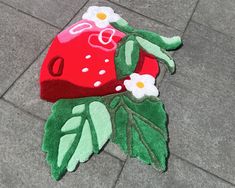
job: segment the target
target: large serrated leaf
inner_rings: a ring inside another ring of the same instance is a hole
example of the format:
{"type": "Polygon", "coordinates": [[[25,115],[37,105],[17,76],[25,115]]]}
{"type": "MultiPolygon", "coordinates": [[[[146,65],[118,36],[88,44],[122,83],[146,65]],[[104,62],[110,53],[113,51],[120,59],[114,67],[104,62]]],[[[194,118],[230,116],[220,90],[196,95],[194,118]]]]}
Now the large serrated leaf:
{"type": "Polygon", "coordinates": [[[119,79],[127,76],[134,72],[134,71],[136,68],[139,58],[140,49],[139,46],[138,42],[134,39],[136,38],[132,36],[130,36],[124,43],[119,46],[117,50],[117,54],[115,57],[115,63],[117,74],[117,75],[119,79]]]}
{"type": "Polygon", "coordinates": [[[101,97],[90,97],[92,98],[59,100],[52,108],[52,113],[46,123],[45,128],[45,133],[42,147],[43,151],[47,153],[47,160],[51,167],[51,172],[53,177],[58,180],[65,174],[67,170],[71,171],[75,170],[78,163],[87,161],[92,153],[98,153],[99,151],[107,141],[110,137],[112,132],[112,128],[110,116],[105,106],[101,101],[101,97]]]}
{"type": "Polygon", "coordinates": [[[120,103],[112,110],[116,112],[113,118],[114,125],[113,142],[119,145],[124,152],[128,154],[132,157],[136,157],[148,164],[153,164],[157,168],[162,170],[162,171],[166,170],[166,160],[168,155],[167,140],[167,129],[166,125],[167,121],[167,116],[162,103],[158,98],[146,98],[142,101],[138,101],[129,95],[122,95],[121,98],[120,103]]]}

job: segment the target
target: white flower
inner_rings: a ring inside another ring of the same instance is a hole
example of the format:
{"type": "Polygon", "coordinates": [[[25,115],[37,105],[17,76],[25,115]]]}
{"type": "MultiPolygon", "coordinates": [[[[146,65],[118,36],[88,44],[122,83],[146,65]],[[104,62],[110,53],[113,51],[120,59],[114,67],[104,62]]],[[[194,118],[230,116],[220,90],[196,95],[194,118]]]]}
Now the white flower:
{"type": "Polygon", "coordinates": [[[154,84],[155,82],[155,78],[152,76],[147,74],[143,75],[138,74],[136,73],[132,73],[130,76],[130,80],[125,80],[124,83],[125,86],[128,91],[131,91],[134,96],[138,99],[139,99],[145,96],[157,96],[159,95],[159,91],[158,90],[154,84]]]}
{"type": "Polygon", "coordinates": [[[90,6],[87,11],[87,12],[83,14],[82,18],[85,19],[94,21],[97,27],[102,28],[104,28],[108,26],[110,22],[115,22],[120,19],[120,16],[118,14],[114,13],[113,9],[109,7],[102,7],[94,6],[90,6]]]}

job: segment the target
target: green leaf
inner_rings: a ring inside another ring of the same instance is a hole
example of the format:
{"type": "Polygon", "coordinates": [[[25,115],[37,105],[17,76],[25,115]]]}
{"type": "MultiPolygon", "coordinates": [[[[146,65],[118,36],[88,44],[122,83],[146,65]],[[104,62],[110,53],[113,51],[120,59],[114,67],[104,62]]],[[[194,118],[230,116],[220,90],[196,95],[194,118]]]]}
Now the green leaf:
{"type": "Polygon", "coordinates": [[[115,97],[114,97],[110,103],[110,105],[108,105],[112,108],[115,108],[119,103],[120,102],[120,98],[121,97],[117,96],[115,97]]]}
{"type": "Polygon", "coordinates": [[[166,122],[167,124],[167,116],[162,103],[158,98],[145,98],[141,101],[135,99],[126,93],[125,95],[121,96],[120,102],[115,109],[112,109],[115,113],[112,121],[114,122],[113,138],[113,142],[119,145],[124,152],[132,157],[136,157],[140,159],[147,164],[153,164],[157,168],[163,171],[167,170],[166,169],[166,160],[168,155],[167,140],[168,140],[166,122]]]}
{"type": "Polygon", "coordinates": [[[175,69],[175,64],[171,56],[168,54],[162,49],[158,46],[149,41],[144,39],[145,38],[139,37],[137,35],[136,39],[140,45],[145,51],[154,56],[158,59],[165,64],[170,72],[170,73],[174,73],[175,69]]]}
{"type": "Polygon", "coordinates": [[[175,72],[175,64],[173,60],[170,55],[165,50],[174,50],[178,48],[182,45],[182,39],[178,36],[170,37],[170,38],[162,36],[156,33],[146,30],[136,29],[130,26],[126,20],[121,18],[116,22],[111,23],[111,25],[122,32],[123,32],[127,35],[123,38],[131,38],[132,42],[127,41],[126,43],[123,43],[123,39],[118,45],[116,52],[116,56],[115,61],[117,73],[117,77],[120,79],[134,72],[136,66],[129,68],[122,62],[126,62],[127,66],[131,64],[130,61],[134,65],[135,62],[138,62],[139,56],[135,55],[137,53],[133,51],[133,54],[129,52],[130,50],[125,51],[127,45],[131,50],[134,42],[134,46],[136,47],[136,51],[140,52],[140,47],[144,49],[148,53],[154,56],[159,60],[166,65],[171,74],[175,72]],[[140,46],[137,44],[135,44],[136,40],[137,40],[140,46]]]}
{"type": "Polygon", "coordinates": [[[138,63],[140,50],[138,42],[136,41],[134,36],[129,36],[125,42],[118,47],[117,52],[115,58],[115,64],[117,72],[117,75],[119,79],[127,76],[134,72],[135,69],[138,63]]]}
{"type": "Polygon", "coordinates": [[[116,22],[109,23],[113,26],[113,27],[121,31],[122,32],[126,33],[130,33],[130,32],[134,31],[134,28],[129,25],[127,21],[122,18],[121,18],[116,22]]]}
{"type": "Polygon", "coordinates": [[[149,41],[163,49],[168,50],[174,50],[178,48],[182,43],[181,38],[179,36],[175,36],[170,38],[165,37],[153,32],[144,30],[135,30],[136,35],[149,41]]]}
{"type": "Polygon", "coordinates": [[[68,171],[73,171],[80,162],[84,162],[88,160],[92,153],[98,153],[99,151],[107,141],[110,137],[112,132],[112,127],[110,115],[105,106],[102,102],[100,97],[90,97],[92,98],[76,99],[66,99],[60,100],[54,104],[52,109],[52,113],[46,123],[45,128],[45,133],[42,148],[43,151],[47,153],[47,161],[51,166],[51,172],[53,177],[58,180],[68,171]]]}

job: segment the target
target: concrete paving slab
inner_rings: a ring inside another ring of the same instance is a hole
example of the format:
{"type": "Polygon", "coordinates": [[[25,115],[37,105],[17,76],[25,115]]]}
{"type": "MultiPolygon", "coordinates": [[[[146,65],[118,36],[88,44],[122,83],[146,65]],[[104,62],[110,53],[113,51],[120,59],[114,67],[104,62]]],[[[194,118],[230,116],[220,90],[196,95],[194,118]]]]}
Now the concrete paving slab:
{"type": "MultiPolygon", "coordinates": [[[[198,34],[198,30],[194,29],[196,23],[191,23],[184,37],[184,45],[182,49],[177,52],[174,57],[178,65],[177,72],[174,76],[167,76],[162,83],[161,92],[161,97],[164,102],[169,115],[170,151],[211,172],[235,184],[234,173],[235,175],[235,147],[235,129],[234,125],[235,119],[234,113],[235,109],[235,68],[233,62],[235,55],[228,52],[228,49],[215,44],[213,38],[211,40],[198,34]]],[[[215,36],[214,31],[210,29],[211,37],[215,36]]]]}
{"type": "Polygon", "coordinates": [[[58,31],[57,29],[48,25],[29,16],[23,14],[13,9],[2,4],[0,4],[0,67],[0,95],[2,95],[15,80],[33,61],[37,56],[46,46],[51,40],[58,31]]]}
{"type": "Polygon", "coordinates": [[[233,0],[222,0],[224,1],[218,0],[201,0],[203,1],[199,1],[199,3],[195,12],[192,19],[198,22],[208,26],[214,29],[231,36],[235,38],[235,1],[233,0]]]}
{"type": "Polygon", "coordinates": [[[125,161],[127,157],[127,155],[121,150],[119,146],[115,144],[110,141],[109,142],[107,145],[108,146],[105,146],[104,150],[114,156],[118,158],[123,161],[125,161]]]}
{"type": "Polygon", "coordinates": [[[210,188],[229,188],[233,186],[197,168],[174,156],[170,156],[169,162],[168,171],[164,173],[157,172],[153,167],[141,163],[136,159],[128,159],[125,165],[119,180],[117,184],[116,188],[133,188],[131,187],[140,188],[173,188],[171,187],[178,188],[197,188],[201,187],[210,188]]]}
{"type": "Polygon", "coordinates": [[[88,0],[62,0],[64,1],[52,0],[49,1],[47,0],[2,0],[1,1],[25,12],[31,15],[50,23],[51,24],[61,28],[64,27],[77,12],[86,2],[88,0]]]}
{"type": "Polygon", "coordinates": [[[123,163],[119,160],[110,156],[110,155],[103,153],[93,156],[88,162],[81,164],[75,172],[69,173],[60,181],[56,182],[50,176],[50,167],[46,164],[45,155],[41,150],[41,146],[43,131],[43,121],[35,119],[27,114],[23,113],[2,100],[0,100],[0,151],[0,187],[78,187],[106,187],[108,188],[113,186],[122,167],[123,163]]]}
{"type": "Polygon", "coordinates": [[[19,107],[45,120],[47,119],[51,112],[51,109],[52,103],[41,100],[39,95],[40,95],[39,75],[41,66],[44,58],[47,52],[47,48],[41,55],[21,77],[14,85],[13,87],[9,89],[9,90],[4,97],[7,100],[13,103],[19,107]]]}
{"type": "Polygon", "coordinates": [[[141,14],[164,23],[177,29],[184,31],[188,21],[190,18],[196,5],[197,1],[198,0],[111,0],[111,1],[126,7],[141,14]]]}

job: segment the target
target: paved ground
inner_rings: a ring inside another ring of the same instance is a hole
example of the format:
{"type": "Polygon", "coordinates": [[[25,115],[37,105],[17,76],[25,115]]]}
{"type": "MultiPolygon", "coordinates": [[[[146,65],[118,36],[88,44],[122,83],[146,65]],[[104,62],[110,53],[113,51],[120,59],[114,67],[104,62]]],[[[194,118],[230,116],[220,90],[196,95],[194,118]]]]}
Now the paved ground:
{"type": "Polygon", "coordinates": [[[114,0],[110,1],[84,0],[0,0],[0,139],[0,187],[99,187],[160,187],[187,188],[210,187],[214,188],[235,187],[235,31],[235,0],[114,0]],[[147,28],[167,36],[178,34],[182,36],[184,41],[184,46],[173,55],[177,65],[177,75],[161,74],[158,84],[170,118],[169,127],[171,156],[170,154],[168,171],[161,175],[150,166],[146,166],[134,159],[129,159],[124,155],[113,145],[109,143],[100,155],[95,156],[88,162],[82,165],[76,172],[68,174],[59,182],[53,181],[50,177],[50,170],[45,161],[45,156],[40,150],[43,131],[43,125],[50,111],[51,104],[41,101],[39,97],[38,75],[41,63],[53,36],[74,21],[79,20],[88,6],[94,4],[111,6],[134,26],[142,28],[147,28]]]}

